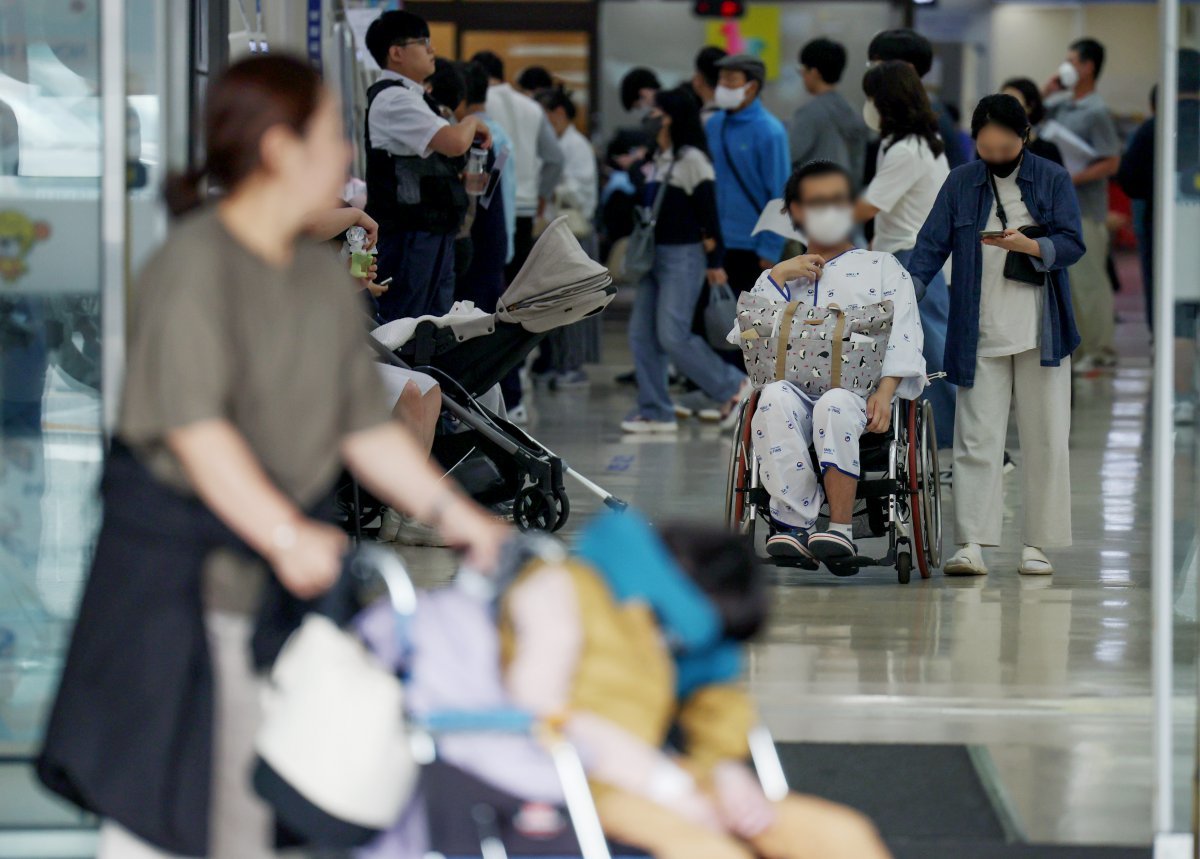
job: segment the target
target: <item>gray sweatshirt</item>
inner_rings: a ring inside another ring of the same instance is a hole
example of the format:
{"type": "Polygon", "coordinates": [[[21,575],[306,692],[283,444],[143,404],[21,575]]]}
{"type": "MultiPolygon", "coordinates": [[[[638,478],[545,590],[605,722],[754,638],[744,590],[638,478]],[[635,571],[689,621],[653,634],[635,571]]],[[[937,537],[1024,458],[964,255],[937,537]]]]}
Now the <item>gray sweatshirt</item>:
{"type": "Polygon", "coordinates": [[[850,173],[856,188],[862,183],[866,146],[870,133],[859,113],[837,91],[830,91],[814,97],[796,111],[789,130],[790,150],[793,165],[801,165],[814,160],[828,160],[845,167],[850,173]]]}

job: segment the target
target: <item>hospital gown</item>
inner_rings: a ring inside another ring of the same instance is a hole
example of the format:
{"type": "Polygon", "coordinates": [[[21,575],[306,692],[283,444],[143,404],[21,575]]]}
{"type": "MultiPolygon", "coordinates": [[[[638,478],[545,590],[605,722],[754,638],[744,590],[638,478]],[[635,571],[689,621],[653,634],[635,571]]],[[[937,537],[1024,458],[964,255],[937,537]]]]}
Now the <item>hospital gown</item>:
{"type": "MultiPolygon", "coordinates": [[[[859,439],[867,424],[866,399],[848,389],[831,389],[816,400],[788,381],[779,381],[763,386],[752,422],[753,444],[761,481],[771,498],[770,513],[776,522],[809,530],[814,525],[824,499],[817,469],[834,468],[852,477],[860,478],[859,439]],[[819,463],[812,462],[810,444],[815,448],[819,463]]],[[[821,308],[834,304],[847,310],[887,300],[892,300],[895,316],[881,373],[901,379],[896,395],[914,400],[925,386],[925,362],[922,355],[923,335],[913,284],[907,272],[892,254],[855,249],[829,260],[819,281],[801,278],[778,286],[765,270],[751,292],[785,303],[795,299],[821,308]]],[[[735,326],[728,341],[737,344],[739,329],[735,326]]]]}

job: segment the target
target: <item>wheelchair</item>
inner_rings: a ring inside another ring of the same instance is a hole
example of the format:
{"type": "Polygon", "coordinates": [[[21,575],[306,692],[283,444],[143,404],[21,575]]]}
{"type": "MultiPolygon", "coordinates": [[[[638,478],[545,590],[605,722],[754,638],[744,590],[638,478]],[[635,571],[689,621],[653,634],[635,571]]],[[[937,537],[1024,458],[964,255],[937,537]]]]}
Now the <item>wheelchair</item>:
{"type": "MultiPolygon", "coordinates": [[[[909,583],[915,562],[922,578],[929,578],[942,561],[941,489],[934,417],[931,404],[924,400],[897,400],[893,403],[892,424],[889,433],[866,433],[860,439],[860,459],[863,465],[855,509],[855,540],[887,537],[887,552],[879,558],[860,556],[840,563],[830,569],[835,575],[853,575],[866,566],[894,567],[900,584],[909,583]]],[[[770,494],[760,484],[757,461],[753,453],[751,419],[757,408],[760,392],[755,390],[740,406],[729,467],[726,497],[726,523],[736,531],[752,538],[757,546],[769,529],[770,494]]],[[[818,562],[807,559],[782,565],[819,569],[818,562]]],[[[828,521],[828,505],[823,505],[819,525],[828,521]]],[[[818,459],[810,447],[814,463],[818,459]]]]}

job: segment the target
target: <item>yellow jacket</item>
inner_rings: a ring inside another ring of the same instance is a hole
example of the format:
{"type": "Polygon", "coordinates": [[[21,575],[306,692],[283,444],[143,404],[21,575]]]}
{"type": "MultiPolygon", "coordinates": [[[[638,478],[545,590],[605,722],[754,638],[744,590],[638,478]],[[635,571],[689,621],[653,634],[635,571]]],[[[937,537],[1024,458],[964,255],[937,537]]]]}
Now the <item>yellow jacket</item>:
{"type": "Polygon", "coordinates": [[[641,602],[617,603],[602,576],[585,564],[570,560],[562,565],[538,566],[524,571],[509,589],[500,606],[501,653],[511,683],[536,690],[534,708],[540,716],[566,718],[583,712],[601,718],[658,750],[665,746],[673,725],[682,731],[684,764],[699,779],[705,778],[713,765],[722,760],[744,760],[748,755],[747,735],[756,721],[754,706],[746,693],[728,684],[704,685],[682,702],[676,701],[674,663],[652,610],[641,602]]]}

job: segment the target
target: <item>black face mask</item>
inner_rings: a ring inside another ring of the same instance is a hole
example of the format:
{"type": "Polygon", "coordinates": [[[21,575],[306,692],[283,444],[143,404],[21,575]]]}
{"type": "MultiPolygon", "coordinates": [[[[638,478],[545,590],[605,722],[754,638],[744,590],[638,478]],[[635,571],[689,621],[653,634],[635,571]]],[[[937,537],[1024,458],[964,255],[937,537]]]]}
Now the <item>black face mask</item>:
{"type": "Polygon", "coordinates": [[[993,162],[986,162],[990,172],[997,177],[1002,178],[1006,178],[1012,174],[1019,166],[1023,157],[1023,150],[1016,158],[1009,161],[997,163],[993,162]]]}
{"type": "Polygon", "coordinates": [[[642,129],[652,140],[656,140],[660,131],[663,126],[663,115],[654,116],[648,115],[641,120],[642,129]]]}

